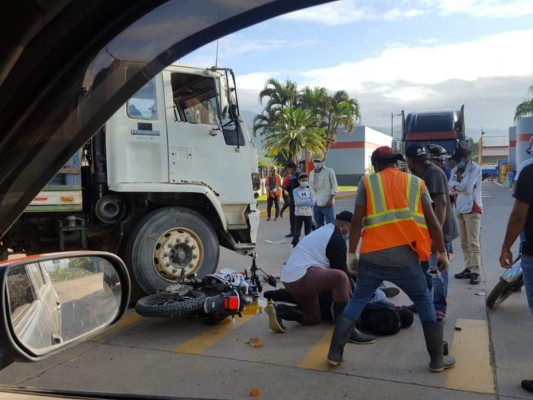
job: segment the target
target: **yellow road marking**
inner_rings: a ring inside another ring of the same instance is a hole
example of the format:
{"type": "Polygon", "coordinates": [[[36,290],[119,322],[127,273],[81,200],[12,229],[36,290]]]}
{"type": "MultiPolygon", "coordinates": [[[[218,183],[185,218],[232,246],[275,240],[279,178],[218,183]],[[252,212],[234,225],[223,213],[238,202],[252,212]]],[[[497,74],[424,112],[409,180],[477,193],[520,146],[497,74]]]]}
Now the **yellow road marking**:
{"type": "Polygon", "coordinates": [[[176,348],[174,351],[178,353],[193,354],[201,354],[206,350],[224,337],[255,316],[255,314],[251,314],[247,315],[243,315],[241,318],[237,317],[233,319],[227,318],[216,325],[208,328],[188,341],[176,348]]]}
{"type": "Polygon", "coordinates": [[[325,371],[329,371],[330,367],[327,361],[327,356],[329,349],[329,345],[330,345],[334,327],[331,327],[315,346],[311,350],[302,361],[298,364],[298,368],[309,369],[314,370],[325,371]]]}
{"type": "Polygon", "coordinates": [[[456,366],[447,372],[446,387],[448,388],[483,393],[494,394],[494,379],[490,356],[488,325],[487,321],[483,320],[457,319],[456,326],[461,327],[461,331],[456,331],[454,336],[450,354],[456,359],[456,366]]]}
{"type": "Polygon", "coordinates": [[[130,312],[125,314],[123,318],[111,328],[101,334],[96,336],[91,339],[93,341],[97,341],[109,336],[112,334],[117,332],[143,319],[143,317],[138,314],[134,312],[130,312]]]}

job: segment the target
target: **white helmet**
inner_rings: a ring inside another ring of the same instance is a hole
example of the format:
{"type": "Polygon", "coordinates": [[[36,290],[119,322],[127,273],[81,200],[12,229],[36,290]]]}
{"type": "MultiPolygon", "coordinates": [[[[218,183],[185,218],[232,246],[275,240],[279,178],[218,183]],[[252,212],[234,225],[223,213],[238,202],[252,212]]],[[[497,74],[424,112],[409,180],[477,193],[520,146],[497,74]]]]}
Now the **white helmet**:
{"type": "Polygon", "coordinates": [[[444,162],[445,161],[449,159],[447,152],[445,148],[439,145],[433,144],[428,144],[427,147],[429,151],[431,160],[439,160],[444,162]]]}

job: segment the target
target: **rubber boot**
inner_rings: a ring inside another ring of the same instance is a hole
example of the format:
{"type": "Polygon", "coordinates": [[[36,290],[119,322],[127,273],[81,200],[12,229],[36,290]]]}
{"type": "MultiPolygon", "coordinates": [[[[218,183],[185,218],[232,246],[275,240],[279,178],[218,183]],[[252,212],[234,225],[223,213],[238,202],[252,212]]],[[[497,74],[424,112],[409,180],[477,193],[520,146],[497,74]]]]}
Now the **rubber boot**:
{"type": "Polygon", "coordinates": [[[423,326],[424,335],[427,349],[431,359],[429,367],[431,372],[441,372],[445,369],[452,368],[455,364],[455,360],[452,356],[443,356],[443,321],[438,321],[433,323],[424,323],[423,326]]]}
{"type": "Polygon", "coordinates": [[[336,366],[342,363],[343,359],[343,352],[345,344],[347,340],[350,336],[353,331],[355,322],[354,320],[347,318],[341,314],[336,317],[336,322],[327,358],[329,365],[336,366]]]}
{"type": "MultiPolygon", "coordinates": [[[[358,344],[373,344],[376,340],[375,336],[370,335],[360,332],[354,324],[353,330],[347,340],[348,342],[358,344]]],[[[335,319],[342,315],[342,313],[347,303],[334,303],[334,309],[335,319]]]]}

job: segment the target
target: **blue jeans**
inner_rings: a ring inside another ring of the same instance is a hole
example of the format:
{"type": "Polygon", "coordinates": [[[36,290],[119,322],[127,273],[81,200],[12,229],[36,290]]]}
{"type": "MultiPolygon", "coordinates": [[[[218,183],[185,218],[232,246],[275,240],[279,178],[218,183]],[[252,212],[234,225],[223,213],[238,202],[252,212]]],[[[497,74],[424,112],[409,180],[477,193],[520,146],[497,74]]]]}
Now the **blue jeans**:
{"type": "Polygon", "coordinates": [[[419,316],[422,323],[427,323],[436,322],[436,314],[431,295],[426,282],[425,275],[422,268],[418,263],[401,267],[380,266],[371,264],[362,259],[359,264],[359,270],[356,287],[351,300],[348,303],[343,312],[343,316],[354,320],[358,319],[364,307],[369,301],[375,291],[384,280],[392,282],[407,294],[418,310],[419,316]]]}
{"type": "Polygon", "coordinates": [[[531,314],[533,314],[533,256],[531,255],[522,254],[521,259],[521,265],[523,272],[525,289],[529,307],[531,314]]]}
{"type": "Polygon", "coordinates": [[[325,225],[334,221],[334,207],[320,206],[315,205],[313,209],[313,215],[317,228],[319,228],[325,225]]]}
{"type": "Polygon", "coordinates": [[[447,311],[447,302],[448,280],[448,271],[441,272],[436,274],[432,273],[429,273],[429,269],[436,269],[438,264],[437,257],[437,253],[432,253],[429,262],[422,262],[421,264],[425,274],[428,287],[432,296],[436,312],[441,315],[445,316],[447,311]]]}

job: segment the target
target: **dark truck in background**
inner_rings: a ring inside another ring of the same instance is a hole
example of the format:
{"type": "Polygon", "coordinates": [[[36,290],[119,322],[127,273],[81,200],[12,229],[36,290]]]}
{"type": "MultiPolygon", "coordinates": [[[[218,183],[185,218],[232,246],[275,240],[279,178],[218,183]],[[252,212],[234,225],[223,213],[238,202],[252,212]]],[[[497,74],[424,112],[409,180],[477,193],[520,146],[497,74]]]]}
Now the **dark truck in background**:
{"type": "Polygon", "coordinates": [[[464,104],[460,109],[412,112],[406,115],[402,109],[402,132],[401,147],[400,151],[404,152],[410,143],[417,142],[421,143],[425,145],[432,144],[436,144],[441,146],[447,150],[448,155],[452,155],[456,148],[460,146],[470,149],[472,148],[472,138],[466,138],[465,131],[464,104]]]}

